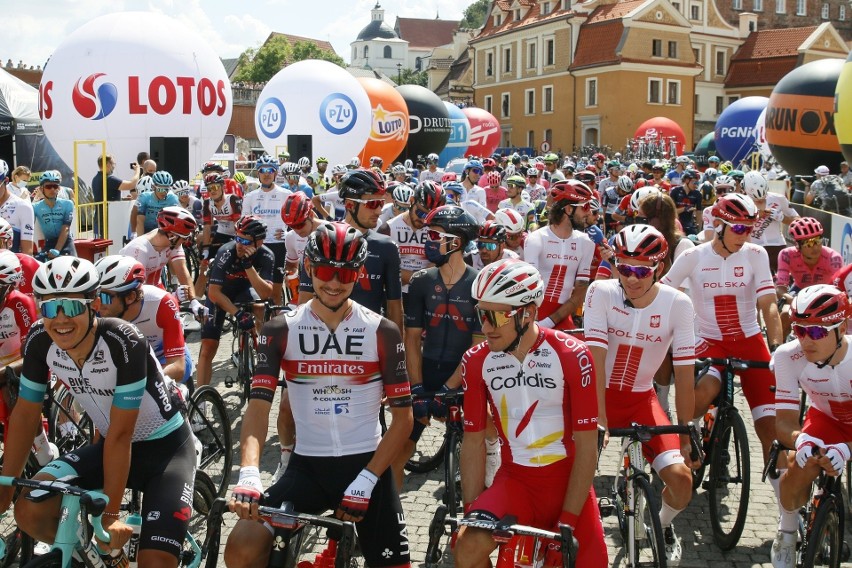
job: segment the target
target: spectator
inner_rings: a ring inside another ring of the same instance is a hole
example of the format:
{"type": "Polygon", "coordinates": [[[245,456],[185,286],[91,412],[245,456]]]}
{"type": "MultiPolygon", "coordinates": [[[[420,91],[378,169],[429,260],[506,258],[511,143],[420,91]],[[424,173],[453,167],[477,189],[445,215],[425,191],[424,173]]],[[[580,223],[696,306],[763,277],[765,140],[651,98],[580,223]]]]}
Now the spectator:
{"type": "Polygon", "coordinates": [[[14,230],[13,252],[21,252],[32,255],[33,251],[33,237],[34,217],[31,203],[16,196],[8,190],[9,172],[8,165],[4,160],[0,160],[0,217],[8,221],[14,230]]]}
{"type": "Polygon", "coordinates": [[[31,170],[25,166],[18,166],[13,170],[11,178],[11,184],[10,191],[17,196],[28,200],[30,196],[27,185],[31,177],[31,170]]]}
{"type": "MultiPolygon", "coordinates": [[[[138,163],[134,164],[134,176],[129,180],[123,180],[113,174],[116,165],[114,158],[110,153],[97,159],[99,172],[93,177],[91,186],[93,194],[93,203],[99,204],[105,200],[110,201],[122,201],[122,191],[134,191],[139,180],[141,170],[138,163]],[[104,195],[104,187],[106,187],[106,195],[104,195]]],[[[94,232],[96,237],[100,238],[102,234],[101,226],[104,213],[102,207],[96,205],[94,219],[94,232]]]]}
{"type": "Polygon", "coordinates": [[[840,176],[843,182],[844,186],[848,189],[852,188],[852,172],[850,170],[848,162],[844,161],[840,163],[840,176]]]}

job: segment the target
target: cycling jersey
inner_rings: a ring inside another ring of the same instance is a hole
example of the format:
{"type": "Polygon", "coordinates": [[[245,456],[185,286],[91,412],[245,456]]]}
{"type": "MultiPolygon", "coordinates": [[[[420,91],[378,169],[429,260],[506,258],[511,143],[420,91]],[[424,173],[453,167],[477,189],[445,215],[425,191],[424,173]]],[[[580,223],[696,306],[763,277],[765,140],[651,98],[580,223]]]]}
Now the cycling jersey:
{"type": "Polygon", "coordinates": [[[524,260],[538,269],[545,283],[544,300],[563,305],[570,297],[577,281],[589,281],[591,264],[595,249],[595,245],[583,231],[573,230],[570,237],[563,239],[555,235],[550,227],[546,226],[528,234],[524,246],[524,260]]]}
{"type": "Polygon", "coordinates": [[[815,265],[811,267],[806,264],[803,256],[796,246],[787,247],[780,252],[778,258],[778,267],[775,282],[777,286],[789,287],[791,283],[798,289],[817,284],[832,284],[834,275],[844,265],[842,256],[837,252],[823,244],[820,256],[815,265]]]}
{"type": "Polygon", "coordinates": [[[677,186],[671,190],[670,195],[678,208],[684,207],[684,211],[678,214],[678,219],[687,232],[691,234],[695,232],[695,223],[694,210],[701,207],[702,196],[701,192],[696,189],[688,192],[684,186],[677,186]],[[693,209],[690,211],[686,210],[693,209]]]}
{"type": "Polygon", "coordinates": [[[135,319],[130,322],[138,328],[146,337],[156,356],[170,358],[184,355],[185,347],[185,340],[178,306],[175,300],[174,296],[158,287],[144,284],[141,288],[143,293],[140,312],[135,319]]]}
{"type": "Polygon", "coordinates": [[[507,188],[502,186],[493,189],[489,187],[483,189],[486,202],[485,204],[491,213],[495,213],[499,207],[500,202],[507,199],[507,188]]]}
{"type": "MultiPolygon", "coordinates": [[[[238,260],[241,264],[242,259],[238,257],[236,250],[236,243],[232,241],[222,245],[210,265],[208,280],[209,285],[218,285],[222,287],[222,292],[227,295],[251,288],[251,283],[246,274],[245,269],[237,265],[238,260]]],[[[261,245],[252,258],[252,264],[261,279],[272,282],[275,258],[273,254],[265,245],[261,245]]]]}
{"type": "Polygon", "coordinates": [[[147,235],[141,235],[131,241],[120,250],[119,254],[132,257],[144,266],[146,275],[145,283],[156,286],[162,287],[162,269],[171,261],[185,258],[184,248],[179,246],[173,247],[167,246],[161,250],[156,249],[147,235]]]}
{"type": "Polygon", "coordinates": [[[642,392],[653,390],[654,375],[671,349],[673,365],[694,365],[695,359],[694,314],[692,303],[687,295],[670,287],[660,286],[653,301],[646,308],[635,308],[627,306],[623,289],[618,280],[600,280],[592,283],[587,293],[584,314],[585,337],[587,345],[606,349],[606,385],[608,389],[642,392]]]}
{"type": "Polygon", "coordinates": [[[33,209],[35,218],[38,222],[44,236],[47,241],[56,241],[63,227],[69,227],[69,235],[68,240],[70,240],[70,227],[73,221],[74,205],[72,201],[65,199],[56,199],[53,207],[50,207],[46,200],[42,200],[33,204],[33,209]]]}
{"type": "Polygon", "coordinates": [[[765,295],[775,294],[766,249],[746,242],[739,251],[724,258],[713,250],[713,242],[707,242],[688,250],[675,260],[670,270],[660,281],[674,287],[684,287],[687,279],[691,281],[691,294],[697,318],[699,337],[718,340],[736,340],[760,334],[760,327],[757,321],[755,305],[756,300],[765,295]]]}
{"type": "Polygon", "coordinates": [[[144,231],[148,232],[158,227],[157,216],[162,209],[169,206],[180,206],[179,198],[169,191],[163,199],[158,199],[154,191],[146,192],[139,195],[137,201],[137,208],[138,214],[144,216],[144,231]]]}
{"type": "Polygon", "coordinates": [[[283,242],[287,226],[280,217],[285,197],[292,192],[275,186],[267,190],[260,188],[245,195],[242,205],[242,212],[246,215],[253,215],[261,219],[267,226],[267,234],[263,244],[273,244],[283,242]]]}
{"type": "Polygon", "coordinates": [[[490,351],[485,341],[469,349],[462,358],[462,375],[464,390],[464,429],[471,432],[481,432],[491,420],[487,411],[490,406],[501,443],[502,463],[539,468],[574,456],[573,432],[597,429],[597,399],[592,357],[583,343],[557,330],[540,328],[539,335],[522,362],[511,354],[490,351]]]}
{"type": "MultiPolygon", "coordinates": [[[[467,257],[469,263],[478,273],[485,265],[483,262],[478,250],[467,257]]],[[[516,252],[505,246],[501,259],[521,259],[520,255],[516,252]]],[[[521,248],[521,252],[523,252],[521,248]]]]}
{"type": "Polygon", "coordinates": [[[518,212],[522,217],[527,218],[530,213],[534,211],[535,207],[532,202],[521,198],[517,203],[512,201],[511,199],[504,199],[498,203],[498,209],[512,209],[518,212]]]}
{"type": "Polygon", "coordinates": [[[7,200],[0,205],[0,216],[10,224],[14,233],[12,250],[15,252],[20,252],[20,240],[33,241],[35,220],[32,205],[29,200],[24,200],[9,193],[7,200]]]}
{"type": "Polygon", "coordinates": [[[14,362],[21,358],[21,347],[31,327],[39,318],[33,298],[16,289],[8,292],[3,305],[0,309],[0,365],[4,366],[14,362]]]}
{"type": "Polygon", "coordinates": [[[306,195],[311,199],[314,195],[313,191],[309,185],[304,182],[304,178],[300,178],[300,183],[296,184],[289,184],[285,183],[280,185],[282,188],[292,193],[298,191],[300,191],[306,195]]]}
{"type": "Polygon", "coordinates": [[[41,263],[31,255],[22,253],[15,253],[21,264],[24,279],[19,284],[17,290],[29,296],[33,296],[33,289],[32,285],[35,273],[41,265],[41,263]]]}
{"type": "Polygon", "coordinates": [[[265,324],[258,339],[257,367],[253,379],[250,397],[272,402],[282,369],[298,434],[294,453],[306,456],[342,456],[376,451],[381,437],[381,429],[378,418],[382,395],[392,398],[409,396],[410,390],[405,364],[403,343],[397,325],[353,301],[350,311],[334,332],[311,310],[313,300],[265,324]]]}
{"type": "Polygon", "coordinates": [[[144,335],[132,324],[116,318],[97,318],[94,325],[95,343],[82,369],[64,351],[54,344],[40,320],[33,326],[24,344],[24,360],[20,381],[20,396],[28,401],[41,404],[53,373],[67,387],[92,421],[94,426],[104,437],[108,437],[111,407],[139,411],[132,439],[134,442],[161,438],[181,427],[185,420],[170,395],[172,380],[165,376],[144,335]]]}
{"type": "MultiPolygon", "coordinates": [[[[425,226],[416,230],[409,224],[408,218],[409,213],[405,212],[393,218],[387,224],[388,236],[398,246],[401,269],[413,272],[426,268],[431,264],[425,257],[424,243],[428,240],[427,230],[425,226]]],[[[403,294],[409,291],[409,285],[405,284],[401,286],[403,294]]]]}
{"type": "MultiPolygon", "coordinates": [[[[750,237],[750,242],[764,246],[782,246],[786,245],[785,237],[782,233],[782,225],[781,220],[773,221],[770,215],[765,215],[762,213],[755,225],[750,237]]],[[[784,216],[797,217],[799,216],[798,212],[790,206],[790,204],[786,197],[772,193],[768,193],[766,197],[766,203],[765,212],[780,211],[784,216]]]]}
{"type": "Polygon", "coordinates": [[[479,225],[483,224],[489,217],[491,213],[484,204],[475,199],[466,198],[462,202],[460,206],[467,212],[472,215],[479,225]]]}
{"type": "Polygon", "coordinates": [[[216,203],[210,198],[205,199],[202,206],[202,220],[205,225],[212,225],[216,220],[216,233],[233,237],[236,233],[235,228],[235,222],[242,216],[242,199],[235,195],[224,195],[221,203],[216,203]]]}
{"type": "Polygon", "coordinates": [[[382,208],[381,214],[380,214],[377,226],[380,230],[393,218],[400,214],[395,208],[393,203],[386,203],[382,208]]]}
{"type": "Polygon", "coordinates": [[[339,194],[339,188],[331,188],[319,196],[320,201],[330,216],[332,218],[337,221],[342,221],[345,216],[345,210],[344,201],[339,194]]]}
{"type": "Polygon", "coordinates": [[[420,328],[425,330],[422,348],[423,358],[458,363],[464,353],[471,345],[473,334],[481,332],[474,308],[475,302],[472,297],[472,287],[479,271],[466,265],[464,275],[449,289],[443,281],[439,268],[434,267],[416,272],[411,278],[405,316],[405,325],[410,328],[420,328]]]}
{"type": "Polygon", "coordinates": [[[544,185],[536,183],[537,184],[527,184],[525,190],[529,195],[530,203],[540,199],[545,199],[547,191],[544,185]]]}

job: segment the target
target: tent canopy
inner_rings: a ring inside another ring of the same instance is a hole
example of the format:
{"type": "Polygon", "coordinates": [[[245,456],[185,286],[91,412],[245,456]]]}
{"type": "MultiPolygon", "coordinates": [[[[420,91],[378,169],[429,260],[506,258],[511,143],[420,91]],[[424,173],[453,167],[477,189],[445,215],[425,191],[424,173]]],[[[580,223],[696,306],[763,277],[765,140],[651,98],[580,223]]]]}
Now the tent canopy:
{"type": "Polygon", "coordinates": [[[38,106],[38,90],[0,68],[0,134],[12,134],[14,123],[39,123],[38,106]]]}

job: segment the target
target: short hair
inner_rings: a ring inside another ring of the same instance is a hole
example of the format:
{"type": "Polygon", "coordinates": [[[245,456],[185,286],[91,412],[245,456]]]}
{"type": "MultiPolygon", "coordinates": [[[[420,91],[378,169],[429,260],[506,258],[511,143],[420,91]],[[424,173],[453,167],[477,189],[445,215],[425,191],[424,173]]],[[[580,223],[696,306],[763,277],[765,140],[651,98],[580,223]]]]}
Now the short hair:
{"type": "Polygon", "coordinates": [[[32,174],[30,169],[25,166],[17,166],[12,172],[12,177],[21,175],[25,175],[29,178],[32,174]]]}
{"type": "Polygon", "coordinates": [[[97,162],[100,169],[105,169],[107,164],[110,162],[114,162],[114,157],[108,153],[103,156],[99,156],[97,162]]]}
{"type": "Polygon", "coordinates": [[[146,151],[142,151],[137,154],[137,164],[142,165],[146,160],[150,159],[150,154],[146,151]]]}

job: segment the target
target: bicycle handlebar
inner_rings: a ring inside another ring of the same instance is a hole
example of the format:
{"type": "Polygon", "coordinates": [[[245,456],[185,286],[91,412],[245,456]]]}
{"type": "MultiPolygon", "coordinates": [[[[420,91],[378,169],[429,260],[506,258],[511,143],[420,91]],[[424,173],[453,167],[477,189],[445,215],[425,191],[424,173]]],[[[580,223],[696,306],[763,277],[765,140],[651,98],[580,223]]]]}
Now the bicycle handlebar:
{"type": "Polygon", "coordinates": [[[733,369],[738,370],[745,370],[751,368],[769,368],[769,361],[758,361],[741,359],[732,357],[730,358],[698,358],[696,362],[698,366],[705,368],[715,365],[729,366],[733,369]]]}
{"type": "Polygon", "coordinates": [[[691,451],[690,458],[694,461],[701,460],[702,456],[701,448],[702,444],[697,427],[693,421],[685,425],[669,425],[649,426],[636,423],[632,423],[630,427],[609,429],[610,436],[615,437],[627,437],[640,442],[645,443],[649,442],[652,437],[660,435],[671,434],[688,434],[690,438],[691,451]]]}
{"type": "Polygon", "coordinates": [[[500,542],[507,542],[514,536],[526,536],[549,539],[560,543],[564,567],[574,567],[579,546],[577,540],[573,535],[573,529],[567,525],[559,525],[559,533],[525,525],[516,524],[515,516],[508,516],[496,521],[480,519],[447,519],[446,522],[458,526],[468,526],[490,531],[495,541],[500,542]]]}
{"type": "Polygon", "coordinates": [[[462,389],[453,389],[447,391],[425,392],[422,394],[416,395],[412,395],[412,400],[424,400],[443,399],[446,404],[462,403],[464,392],[462,389]]]}
{"type": "Polygon", "coordinates": [[[287,529],[291,529],[295,528],[300,524],[307,524],[329,529],[333,531],[338,530],[345,536],[350,537],[354,536],[354,523],[331,517],[308,514],[297,512],[291,502],[283,502],[280,508],[264,506],[258,506],[258,512],[259,516],[269,522],[272,526],[287,529]]]}

